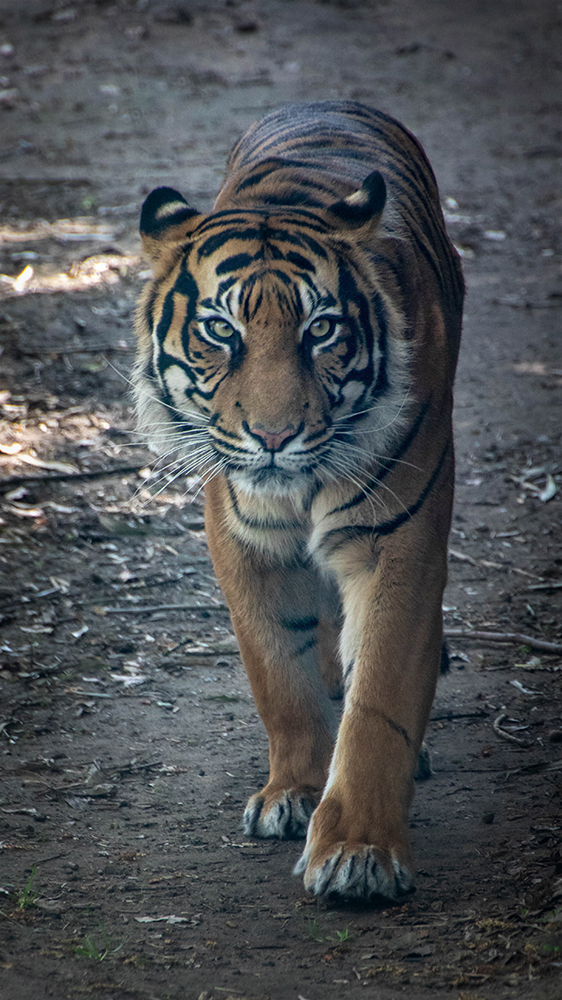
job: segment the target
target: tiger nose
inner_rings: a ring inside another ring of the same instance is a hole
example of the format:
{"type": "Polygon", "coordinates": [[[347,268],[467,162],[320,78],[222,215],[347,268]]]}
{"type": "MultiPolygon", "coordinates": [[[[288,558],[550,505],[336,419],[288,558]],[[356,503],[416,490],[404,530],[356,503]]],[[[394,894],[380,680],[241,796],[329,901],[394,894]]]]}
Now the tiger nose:
{"type": "Polygon", "coordinates": [[[279,450],[286,441],[296,435],[297,431],[293,425],[289,425],[282,430],[273,432],[267,431],[259,423],[249,428],[251,434],[259,438],[263,441],[265,449],[271,451],[279,450]]]}

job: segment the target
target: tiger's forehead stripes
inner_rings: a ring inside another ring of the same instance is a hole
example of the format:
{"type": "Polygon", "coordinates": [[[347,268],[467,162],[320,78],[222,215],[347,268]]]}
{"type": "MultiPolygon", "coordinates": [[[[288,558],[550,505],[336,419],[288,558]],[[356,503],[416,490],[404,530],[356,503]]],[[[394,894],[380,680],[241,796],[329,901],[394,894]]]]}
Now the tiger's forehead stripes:
{"type": "MultiPolygon", "coordinates": [[[[197,248],[197,261],[209,257],[230,243],[257,243],[257,248],[252,256],[264,254],[264,244],[269,248],[271,253],[280,255],[281,260],[286,254],[284,247],[288,244],[316,254],[323,259],[328,260],[328,253],[325,247],[301,227],[303,222],[292,217],[288,220],[275,218],[275,227],[269,224],[270,215],[262,212],[257,214],[260,218],[258,227],[248,224],[250,220],[244,219],[245,213],[241,213],[240,225],[227,227],[213,216],[213,222],[198,229],[194,235],[197,248]],[[203,242],[199,242],[202,236],[206,236],[203,242]]],[[[313,227],[307,219],[305,228],[324,235],[329,234],[329,228],[316,220],[319,224],[313,227]]],[[[240,251],[234,247],[231,256],[236,256],[240,253],[249,254],[248,250],[240,251]]]]}
{"type": "Polygon", "coordinates": [[[303,312],[303,305],[298,287],[291,278],[283,270],[269,268],[254,272],[241,284],[239,300],[239,311],[245,322],[249,323],[257,318],[263,308],[265,323],[277,316],[280,320],[297,324],[303,312]]]}
{"type": "Polygon", "coordinates": [[[226,274],[236,270],[239,270],[250,265],[255,259],[255,257],[247,253],[240,253],[220,261],[215,268],[215,274],[218,275],[226,274]]]}

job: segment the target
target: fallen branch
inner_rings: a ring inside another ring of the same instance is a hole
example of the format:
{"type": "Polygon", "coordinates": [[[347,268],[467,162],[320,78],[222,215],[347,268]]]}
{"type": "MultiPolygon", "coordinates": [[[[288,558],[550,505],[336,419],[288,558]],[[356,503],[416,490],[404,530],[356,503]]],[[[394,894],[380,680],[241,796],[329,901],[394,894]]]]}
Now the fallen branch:
{"type": "Polygon", "coordinates": [[[553,762],[542,761],[532,764],[520,767],[506,773],[506,779],[518,774],[535,774],[547,771],[555,771],[562,770],[562,758],[553,762]]]}
{"type": "MultiPolygon", "coordinates": [[[[183,650],[182,655],[188,657],[215,656],[235,656],[240,655],[240,649],[236,646],[222,648],[216,647],[198,648],[194,647],[183,650]]],[[[180,642],[177,646],[167,652],[171,653],[176,651],[184,644],[180,642]]]]}
{"type": "Polygon", "coordinates": [[[108,469],[63,474],[63,473],[32,476],[13,476],[3,480],[0,484],[0,492],[6,492],[12,488],[30,483],[44,483],[66,481],[72,481],[89,480],[134,472],[137,472],[146,467],[146,462],[139,464],[118,466],[108,469]]]}
{"type": "Polygon", "coordinates": [[[130,353],[135,348],[116,345],[101,344],[92,346],[66,347],[61,346],[42,349],[38,348],[31,350],[24,350],[20,348],[17,352],[24,357],[38,357],[52,355],[88,354],[111,353],[130,353]]]}
{"type": "Polygon", "coordinates": [[[514,735],[505,731],[501,726],[502,721],[508,718],[507,713],[502,713],[493,721],[493,730],[499,737],[523,747],[529,748],[532,744],[528,740],[514,735]]]}
{"type": "Polygon", "coordinates": [[[486,717],[488,713],[481,709],[473,712],[456,713],[452,711],[442,713],[430,716],[430,722],[441,721],[452,721],[457,719],[470,718],[481,718],[486,717]]]}
{"type": "Polygon", "coordinates": [[[471,556],[465,553],[460,552],[456,550],[449,548],[448,552],[450,557],[458,561],[462,562],[466,562],[476,567],[478,564],[477,560],[471,556]]]}
{"type": "Polygon", "coordinates": [[[122,607],[104,608],[99,610],[98,614],[102,615],[111,614],[129,614],[150,613],[171,610],[208,611],[229,611],[228,606],[221,604],[208,604],[202,605],[185,603],[183,604],[167,604],[146,606],[122,607]]]}
{"type": "Polygon", "coordinates": [[[510,643],[522,645],[545,652],[562,654],[562,644],[538,639],[531,636],[520,633],[487,632],[485,631],[454,629],[445,629],[443,633],[445,638],[466,639],[484,642],[510,643]]]}

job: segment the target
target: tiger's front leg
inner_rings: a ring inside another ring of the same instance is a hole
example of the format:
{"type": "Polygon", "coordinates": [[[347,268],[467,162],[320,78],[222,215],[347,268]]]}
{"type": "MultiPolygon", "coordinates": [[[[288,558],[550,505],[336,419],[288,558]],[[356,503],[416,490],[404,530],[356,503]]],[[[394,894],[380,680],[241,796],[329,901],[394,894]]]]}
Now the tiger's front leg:
{"type": "MultiPolygon", "coordinates": [[[[269,736],[270,775],[265,787],[250,797],[244,815],[244,831],[250,835],[282,838],[305,837],[311,815],[319,800],[327,777],[336,729],[328,691],[319,671],[318,656],[318,599],[320,584],[315,570],[280,550],[261,554],[228,531],[221,482],[207,486],[206,528],[215,570],[229,605],[232,621],[258,710],[269,736]]],[[[275,527],[272,545],[274,551],[275,527]]]]}
{"type": "Polygon", "coordinates": [[[305,849],[295,871],[304,874],[305,886],[320,896],[333,894],[348,899],[381,896],[394,900],[413,886],[413,863],[407,818],[413,794],[413,776],[434,693],[439,668],[442,632],[442,595],[446,577],[446,532],[421,512],[385,539],[372,534],[338,542],[338,532],[331,533],[329,562],[338,577],[343,598],[345,621],[342,637],[342,653],[347,698],[328,780],[320,803],[311,820],[305,849]]]}

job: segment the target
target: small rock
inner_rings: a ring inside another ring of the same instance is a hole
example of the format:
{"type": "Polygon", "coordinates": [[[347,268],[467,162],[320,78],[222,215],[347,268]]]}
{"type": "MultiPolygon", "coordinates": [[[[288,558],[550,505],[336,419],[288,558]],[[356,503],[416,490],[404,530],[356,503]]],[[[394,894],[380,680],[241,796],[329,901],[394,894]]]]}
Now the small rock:
{"type": "Polygon", "coordinates": [[[74,8],[64,8],[59,10],[52,13],[51,18],[52,21],[70,21],[76,19],[77,14],[77,10],[74,8]]]}
{"type": "Polygon", "coordinates": [[[180,2],[163,4],[154,12],[154,20],[158,22],[182,24],[191,24],[193,17],[188,4],[180,2]]]}
{"type": "Polygon", "coordinates": [[[87,796],[94,798],[107,798],[114,797],[116,793],[116,787],[114,784],[106,783],[100,783],[87,790],[87,796]]]}
{"type": "Polygon", "coordinates": [[[235,24],[235,29],[237,32],[247,34],[256,32],[259,28],[259,25],[257,21],[253,19],[242,19],[235,24]]]}
{"type": "Polygon", "coordinates": [[[489,825],[490,825],[494,822],[495,814],[494,812],[487,812],[483,814],[482,819],[482,823],[489,825]]]}
{"type": "Polygon", "coordinates": [[[38,899],[35,904],[36,907],[46,912],[53,914],[59,914],[63,912],[64,906],[60,900],[52,899],[38,899]]]}
{"type": "Polygon", "coordinates": [[[6,89],[0,90],[0,106],[7,108],[14,107],[18,96],[19,96],[19,91],[15,88],[8,88],[6,89]]]}
{"type": "Polygon", "coordinates": [[[556,729],[550,731],[548,735],[549,741],[553,743],[558,743],[562,742],[562,729],[556,729]]]}

